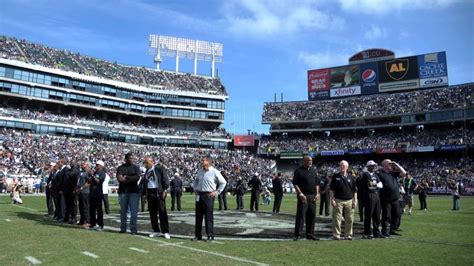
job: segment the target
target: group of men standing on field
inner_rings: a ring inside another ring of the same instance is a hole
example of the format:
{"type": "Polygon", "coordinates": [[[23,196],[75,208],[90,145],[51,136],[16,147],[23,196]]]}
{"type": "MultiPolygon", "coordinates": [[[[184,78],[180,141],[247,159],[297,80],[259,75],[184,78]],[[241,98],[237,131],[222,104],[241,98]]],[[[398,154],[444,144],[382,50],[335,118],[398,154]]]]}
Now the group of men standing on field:
{"type": "MultiPolygon", "coordinates": [[[[293,183],[297,197],[297,205],[294,235],[296,240],[303,239],[318,240],[315,234],[316,202],[320,199],[321,194],[327,195],[326,201],[333,206],[332,221],[332,239],[341,240],[341,224],[344,219],[344,239],[353,240],[354,210],[359,203],[364,206],[364,239],[386,238],[392,235],[400,235],[397,231],[400,224],[401,209],[399,204],[400,194],[399,178],[406,176],[406,171],[397,163],[388,159],[382,161],[381,168],[372,160],[367,162],[366,169],[357,181],[349,171],[349,163],[344,160],[340,161],[338,173],[325,180],[320,179],[310,156],[305,156],[303,165],[294,171],[293,183]],[[306,235],[303,234],[303,229],[306,224],[306,235]]],[[[63,158],[51,165],[47,195],[48,212],[58,219],[67,222],[76,223],[75,202],[79,201],[80,223],[91,229],[104,230],[102,203],[104,199],[103,183],[108,183],[104,162],[99,160],[93,170],[87,161],[67,163],[63,158]]],[[[152,156],[144,158],[145,174],[135,162],[133,153],[127,153],[123,164],[117,168],[116,177],[119,184],[118,190],[120,207],[120,233],[127,233],[127,220],[130,213],[130,234],[137,234],[137,217],[140,195],[145,195],[148,205],[152,230],[150,237],[159,237],[170,238],[169,225],[165,199],[171,182],[171,190],[177,190],[182,193],[182,184],[178,176],[170,182],[164,168],[155,162],[152,156]]],[[[219,171],[213,167],[211,157],[202,157],[200,168],[192,185],[195,193],[195,235],[193,240],[202,240],[202,224],[204,219],[207,241],[214,241],[213,218],[214,200],[226,192],[227,181],[219,171]]],[[[276,191],[276,200],[273,211],[279,213],[283,191],[278,174],[273,181],[276,191]]],[[[252,206],[258,211],[258,194],[254,193],[252,206]]],[[[258,177],[254,177],[254,181],[248,183],[258,191],[258,177]]],[[[237,208],[242,209],[237,199],[237,208]]],[[[182,207],[178,200],[178,211],[182,207]]],[[[107,203],[105,212],[109,212],[107,203]]]]}
{"type": "Polygon", "coordinates": [[[297,207],[294,236],[296,241],[304,237],[309,240],[319,240],[315,235],[316,201],[320,200],[320,195],[324,193],[327,201],[333,206],[332,221],[332,234],[334,240],[341,240],[341,224],[344,219],[344,239],[353,240],[353,230],[354,210],[358,204],[362,204],[365,211],[363,239],[386,238],[392,235],[398,235],[401,211],[399,204],[400,192],[399,178],[404,177],[407,173],[399,164],[388,159],[382,161],[381,168],[372,160],[367,162],[366,169],[358,181],[348,171],[349,163],[343,159],[339,164],[339,172],[328,179],[326,184],[320,179],[310,156],[305,156],[303,165],[295,170],[293,181],[297,196],[297,207]],[[320,184],[325,184],[324,191],[320,190],[320,184]],[[303,228],[306,223],[306,234],[303,233],[303,228]]]}
{"type": "Polygon", "coordinates": [[[83,226],[87,229],[103,230],[103,215],[102,202],[105,206],[105,212],[109,214],[108,189],[109,177],[105,170],[105,165],[103,161],[98,160],[93,169],[87,159],[80,162],[63,157],[55,162],[50,163],[49,167],[46,172],[46,203],[48,211],[48,215],[59,222],[83,226]],[[79,208],[80,221],[76,219],[78,215],[77,210],[79,208]]]}

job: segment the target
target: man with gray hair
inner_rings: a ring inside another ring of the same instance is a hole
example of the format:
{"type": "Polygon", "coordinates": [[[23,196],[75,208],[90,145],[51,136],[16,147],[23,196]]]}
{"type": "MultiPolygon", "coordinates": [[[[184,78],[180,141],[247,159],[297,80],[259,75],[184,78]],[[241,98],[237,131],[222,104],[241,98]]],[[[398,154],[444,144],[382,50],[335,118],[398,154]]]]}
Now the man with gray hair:
{"type": "Polygon", "coordinates": [[[205,225],[207,236],[207,241],[211,242],[214,240],[213,221],[213,209],[215,197],[222,193],[226,185],[226,181],[219,171],[212,166],[211,167],[212,160],[208,155],[201,160],[202,167],[198,172],[197,177],[194,181],[193,186],[196,196],[196,206],[195,236],[193,240],[202,240],[202,221],[205,217],[205,225]]]}
{"type": "Polygon", "coordinates": [[[85,227],[89,227],[90,223],[89,202],[89,189],[90,185],[88,182],[89,176],[92,176],[92,170],[89,163],[87,159],[81,161],[80,169],[81,167],[79,177],[77,182],[76,191],[78,199],[78,202],[80,218],[79,224],[85,227]]]}
{"type": "Polygon", "coordinates": [[[330,193],[331,203],[333,207],[333,219],[332,224],[333,240],[340,240],[341,230],[341,226],[342,216],[345,220],[345,237],[348,241],[353,239],[353,224],[354,210],[357,203],[356,201],[357,195],[357,187],[354,179],[348,171],[349,165],[348,161],[342,160],[339,164],[340,172],[334,175],[332,178],[330,186],[330,193]]]}
{"type": "Polygon", "coordinates": [[[378,174],[380,180],[383,185],[382,189],[380,191],[380,195],[382,210],[382,233],[385,237],[389,237],[391,235],[401,235],[396,232],[397,228],[399,212],[400,212],[399,203],[398,201],[400,197],[399,186],[398,178],[406,176],[406,170],[397,163],[388,159],[382,160],[382,170],[378,174]],[[391,231],[387,232],[388,223],[390,223],[390,230],[391,231]]]}

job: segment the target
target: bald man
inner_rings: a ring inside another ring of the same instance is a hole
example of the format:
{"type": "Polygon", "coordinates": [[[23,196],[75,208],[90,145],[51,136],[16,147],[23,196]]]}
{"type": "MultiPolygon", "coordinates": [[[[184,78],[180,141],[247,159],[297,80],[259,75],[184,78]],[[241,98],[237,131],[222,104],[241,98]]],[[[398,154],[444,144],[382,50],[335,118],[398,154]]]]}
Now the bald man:
{"type": "Polygon", "coordinates": [[[297,209],[294,234],[295,234],[294,240],[297,241],[302,237],[303,231],[303,226],[306,221],[306,238],[309,240],[318,240],[315,236],[314,232],[316,213],[316,202],[319,195],[319,185],[320,181],[315,168],[313,166],[313,162],[311,156],[305,156],[303,160],[303,165],[294,171],[293,184],[297,194],[297,209]]]}

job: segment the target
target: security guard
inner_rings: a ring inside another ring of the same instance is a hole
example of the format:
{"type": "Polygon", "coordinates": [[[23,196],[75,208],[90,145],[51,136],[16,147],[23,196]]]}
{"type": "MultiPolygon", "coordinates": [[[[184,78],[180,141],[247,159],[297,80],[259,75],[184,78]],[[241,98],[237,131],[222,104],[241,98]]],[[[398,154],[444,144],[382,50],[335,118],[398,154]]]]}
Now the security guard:
{"type": "Polygon", "coordinates": [[[320,181],[316,171],[312,166],[312,158],[309,156],[304,156],[304,165],[295,170],[293,180],[293,184],[297,194],[297,209],[294,234],[295,236],[294,240],[297,241],[302,237],[303,226],[306,219],[306,238],[310,240],[318,240],[314,234],[316,211],[316,202],[319,195],[319,187],[320,181]]]}
{"type": "Polygon", "coordinates": [[[383,187],[383,186],[376,172],[377,164],[373,160],[369,160],[366,165],[367,169],[363,174],[361,178],[361,183],[360,190],[358,190],[358,195],[360,195],[362,201],[358,204],[363,204],[365,210],[363,239],[367,239],[380,238],[384,238],[380,233],[379,227],[380,223],[380,216],[381,208],[379,194],[379,189],[383,187]],[[371,222],[372,224],[372,232],[371,229],[371,222]]]}

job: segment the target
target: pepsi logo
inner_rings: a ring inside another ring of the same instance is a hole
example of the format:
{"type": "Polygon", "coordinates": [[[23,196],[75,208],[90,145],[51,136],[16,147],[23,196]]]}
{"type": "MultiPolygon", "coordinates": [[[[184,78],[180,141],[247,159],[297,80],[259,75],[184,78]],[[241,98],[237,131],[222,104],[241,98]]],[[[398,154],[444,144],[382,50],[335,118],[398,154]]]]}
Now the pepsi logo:
{"type": "Polygon", "coordinates": [[[371,82],[375,81],[376,77],[376,72],[373,70],[369,68],[370,69],[366,69],[362,74],[362,80],[365,82],[371,82]]]}

